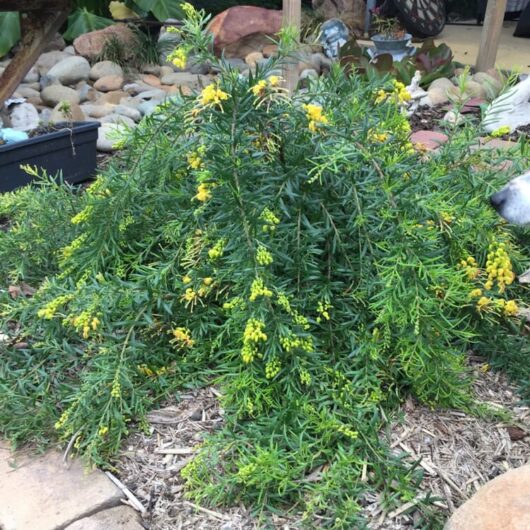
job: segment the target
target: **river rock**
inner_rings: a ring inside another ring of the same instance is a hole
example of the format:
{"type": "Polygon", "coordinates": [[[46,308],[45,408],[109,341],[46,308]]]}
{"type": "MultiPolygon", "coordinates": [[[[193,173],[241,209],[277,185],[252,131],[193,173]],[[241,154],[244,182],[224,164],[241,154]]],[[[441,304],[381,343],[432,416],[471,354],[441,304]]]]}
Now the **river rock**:
{"type": "Polygon", "coordinates": [[[46,74],[51,68],[66,58],[71,56],[63,51],[51,51],[41,54],[35,65],[35,67],[41,76],[46,74]]]}
{"type": "Polygon", "coordinates": [[[160,79],[167,75],[173,74],[174,72],[173,68],[170,66],[161,66],[160,68],[159,75],[160,79]]]}
{"type": "Polygon", "coordinates": [[[185,85],[191,88],[199,88],[207,86],[211,83],[210,77],[202,75],[193,74],[186,72],[175,72],[165,76],[161,80],[162,84],[167,85],[185,85]]]}
{"type": "Polygon", "coordinates": [[[151,89],[153,90],[142,92],[136,96],[142,100],[159,99],[157,100],[164,99],[166,95],[166,94],[164,90],[160,89],[151,89]]]}
{"type": "Polygon", "coordinates": [[[105,103],[118,104],[121,102],[122,98],[126,98],[130,96],[127,92],[120,90],[116,91],[112,91],[102,94],[96,101],[97,104],[105,103]]]}
{"type": "Polygon", "coordinates": [[[15,105],[10,115],[11,125],[12,128],[19,131],[28,131],[35,128],[39,125],[39,114],[35,106],[29,103],[24,103],[15,105]]]}
{"type": "Polygon", "coordinates": [[[129,128],[134,128],[137,124],[131,119],[126,116],[117,114],[110,114],[98,120],[102,123],[109,123],[120,124],[125,126],[129,128]]]}
{"type": "Polygon", "coordinates": [[[263,60],[264,59],[264,55],[260,52],[258,51],[248,53],[245,58],[245,62],[250,68],[255,67],[258,62],[263,60]]]}
{"type": "Polygon", "coordinates": [[[472,79],[483,87],[487,96],[490,100],[495,98],[499,93],[502,89],[503,83],[498,79],[485,72],[478,72],[472,76],[472,79]]]}
{"type": "Polygon", "coordinates": [[[122,67],[118,64],[112,61],[101,61],[94,64],[91,69],[89,74],[90,80],[96,81],[103,77],[114,75],[123,76],[123,71],[122,67]]]}
{"type": "Polygon", "coordinates": [[[130,119],[137,122],[141,121],[142,115],[139,110],[130,106],[123,104],[118,104],[114,110],[114,114],[119,114],[117,115],[125,116],[130,119]]]}
{"type": "Polygon", "coordinates": [[[103,123],[98,130],[97,149],[98,151],[107,152],[113,152],[118,149],[117,142],[120,142],[122,136],[127,134],[127,129],[125,126],[118,123],[103,123]]]}
{"type": "Polygon", "coordinates": [[[476,494],[456,511],[445,525],[444,530],[524,530],[530,528],[530,465],[526,465],[516,469],[512,469],[490,481],[480,488],[476,494]]]}
{"type": "Polygon", "coordinates": [[[27,98],[36,97],[40,97],[40,93],[39,90],[35,90],[35,89],[27,85],[23,84],[18,86],[17,91],[22,97],[27,98]]]}
{"type": "Polygon", "coordinates": [[[140,111],[143,116],[147,116],[153,113],[160,104],[162,100],[151,99],[153,100],[148,100],[144,101],[138,105],[137,109],[140,111]]]}
{"type": "Polygon", "coordinates": [[[59,102],[59,104],[55,106],[51,113],[49,117],[49,121],[54,122],[72,121],[74,122],[81,121],[85,121],[86,117],[80,106],[76,104],[70,104],[68,109],[65,109],[63,104],[59,102]]]}
{"type": "Polygon", "coordinates": [[[104,103],[100,104],[85,104],[81,105],[81,109],[84,113],[84,114],[93,118],[99,119],[104,117],[114,112],[116,105],[109,103],[104,103]]]}
{"type": "Polygon", "coordinates": [[[446,91],[450,90],[455,87],[455,86],[450,79],[443,77],[441,78],[435,79],[429,86],[429,90],[433,88],[439,88],[446,91]]]}
{"type": "Polygon", "coordinates": [[[161,83],[160,79],[156,76],[151,74],[146,74],[141,76],[141,81],[151,86],[152,87],[160,87],[161,83]]]}
{"type": "Polygon", "coordinates": [[[40,78],[40,75],[38,69],[34,66],[33,66],[26,75],[23,80],[23,83],[31,83],[38,82],[40,78]]]}
{"type": "Polygon", "coordinates": [[[115,91],[119,90],[122,86],[124,82],[124,78],[120,75],[110,75],[99,78],[93,85],[96,90],[103,92],[115,91]]]}
{"type": "Polygon", "coordinates": [[[473,97],[484,98],[486,97],[486,89],[481,84],[477,82],[472,80],[468,80],[465,85],[465,95],[473,97]]]}
{"type": "Polygon", "coordinates": [[[62,60],[51,68],[47,73],[48,75],[56,78],[64,85],[72,85],[82,80],[88,80],[90,72],[90,65],[84,57],[75,56],[73,57],[69,57],[62,60]]]}
{"type": "Polygon", "coordinates": [[[244,57],[252,51],[260,51],[265,46],[270,44],[270,37],[276,35],[282,27],[282,12],[253,6],[234,6],[220,13],[212,19],[208,26],[208,30],[213,34],[214,44],[214,52],[220,56],[222,52],[227,57],[244,57]]]}
{"type": "Polygon", "coordinates": [[[43,89],[41,93],[41,98],[44,103],[52,107],[63,101],[71,103],[79,104],[80,100],[79,94],[75,90],[71,88],[60,85],[52,85],[43,89]]]}
{"type": "Polygon", "coordinates": [[[44,47],[44,52],[55,51],[61,51],[65,49],[66,45],[65,41],[61,34],[59,33],[55,33],[54,38],[49,41],[46,44],[45,49],[44,47]]]}
{"type": "Polygon", "coordinates": [[[77,54],[89,59],[94,59],[101,54],[107,41],[111,38],[115,38],[123,45],[126,50],[131,50],[131,56],[134,52],[133,51],[138,45],[137,39],[132,30],[124,24],[116,24],[102,29],[83,34],[76,38],[73,43],[74,48],[77,54]]]}
{"type": "Polygon", "coordinates": [[[440,104],[447,103],[449,99],[448,91],[441,87],[431,87],[427,92],[427,97],[429,98],[428,103],[423,100],[421,101],[426,103],[430,106],[435,106],[440,104]]]}

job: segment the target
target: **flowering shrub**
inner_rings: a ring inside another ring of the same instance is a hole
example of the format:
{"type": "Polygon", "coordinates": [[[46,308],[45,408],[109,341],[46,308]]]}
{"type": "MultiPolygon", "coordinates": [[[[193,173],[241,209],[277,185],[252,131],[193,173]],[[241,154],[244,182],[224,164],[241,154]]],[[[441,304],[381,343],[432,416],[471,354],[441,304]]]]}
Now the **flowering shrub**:
{"type": "MultiPolygon", "coordinates": [[[[276,63],[245,78],[225,64],[218,81],[195,97],[179,97],[142,122],[132,134],[123,155],[100,176],[73,211],[69,242],[56,244],[56,274],[39,279],[39,289],[32,299],[4,300],[3,320],[21,322],[20,339],[30,343],[25,349],[10,349],[0,357],[0,429],[14,440],[49,437],[53,431],[93,461],[103,463],[118,447],[134,421],[143,426],[145,412],[153,402],[185,386],[216,382],[221,390],[226,426],[206,441],[183,473],[191,495],[202,503],[218,504],[242,501],[257,509],[296,502],[310,528],[316,514],[325,527],[357,528],[364,492],[378,489],[389,506],[414,497],[418,477],[392,456],[378,434],[389,410],[408,394],[429,405],[476,409],[465,373],[465,352],[470,348],[496,348],[498,357],[514,335],[521,288],[512,281],[523,265],[513,237],[485,200],[500,181],[490,152],[469,150],[472,130],[456,131],[438,154],[425,158],[411,147],[409,124],[401,109],[404,88],[391,82],[376,86],[334,67],[330,75],[289,100],[279,85],[276,63]]],[[[526,163],[526,153],[515,162],[513,173],[526,163]]]]}

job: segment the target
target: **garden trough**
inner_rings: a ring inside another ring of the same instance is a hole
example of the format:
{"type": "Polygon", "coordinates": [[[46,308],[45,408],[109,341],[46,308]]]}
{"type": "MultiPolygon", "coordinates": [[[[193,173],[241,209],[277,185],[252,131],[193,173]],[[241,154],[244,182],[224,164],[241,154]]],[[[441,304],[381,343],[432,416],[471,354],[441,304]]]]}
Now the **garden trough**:
{"type": "Polygon", "coordinates": [[[62,179],[70,184],[74,184],[84,181],[94,175],[96,168],[96,144],[100,122],[76,122],[72,124],[66,122],[63,129],[47,133],[14,143],[0,146],[0,192],[6,192],[31,183],[35,178],[20,167],[24,165],[37,166],[39,172],[42,168],[49,176],[57,176],[62,175],[62,179]]]}

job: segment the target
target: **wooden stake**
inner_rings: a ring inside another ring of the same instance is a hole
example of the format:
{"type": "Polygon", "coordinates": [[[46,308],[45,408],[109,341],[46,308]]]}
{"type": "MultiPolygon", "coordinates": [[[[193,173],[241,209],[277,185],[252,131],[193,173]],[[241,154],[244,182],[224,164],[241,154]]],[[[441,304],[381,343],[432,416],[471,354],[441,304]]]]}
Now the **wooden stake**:
{"type": "Polygon", "coordinates": [[[494,67],[498,49],[504,16],[506,10],[507,0],[488,0],[480,43],[476,66],[477,71],[485,71],[494,67]]]}
{"type": "MultiPolygon", "coordinates": [[[[296,30],[296,38],[299,42],[301,26],[301,0],[283,0],[283,27],[294,27],[296,30]]],[[[291,60],[288,60],[283,69],[283,76],[285,80],[285,86],[291,95],[295,89],[298,82],[298,62],[295,57],[291,60]]]]}

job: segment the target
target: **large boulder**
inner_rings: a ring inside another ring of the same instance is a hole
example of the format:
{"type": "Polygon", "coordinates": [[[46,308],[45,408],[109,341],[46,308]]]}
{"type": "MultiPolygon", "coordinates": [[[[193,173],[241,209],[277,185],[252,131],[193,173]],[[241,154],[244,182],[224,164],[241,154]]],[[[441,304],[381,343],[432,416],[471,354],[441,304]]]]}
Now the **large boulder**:
{"type": "Polygon", "coordinates": [[[77,54],[89,59],[94,59],[101,54],[105,46],[109,39],[116,39],[123,44],[125,50],[131,50],[131,55],[137,44],[137,39],[132,30],[123,24],[118,24],[84,34],[76,38],[73,43],[74,48],[77,54]]]}
{"type": "Polygon", "coordinates": [[[497,477],[486,484],[469,500],[456,511],[445,525],[444,530],[522,530],[530,528],[530,465],[526,465],[519,468],[511,470],[497,477]]]}
{"type": "Polygon", "coordinates": [[[270,44],[270,37],[278,33],[282,24],[282,12],[253,6],[236,6],[226,10],[214,17],[208,26],[208,30],[214,35],[214,52],[219,55],[224,51],[226,57],[246,57],[250,52],[259,51],[265,46],[270,44]]]}
{"type": "Polygon", "coordinates": [[[352,29],[360,31],[364,31],[365,4],[365,0],[312,0],[312,6],[318,16],[325,19],[339,18],[352,29]]]}
{"type": "Polygon", "coordinates": [[[56,78],[62,85],[72,85],[82,80],[88,80],[91,68],[90,65],[84,57],[74,56],[73,57],[69,57],[62,60],[51,68],[47,73],[48,76],[52,78],[56,78]]]}

